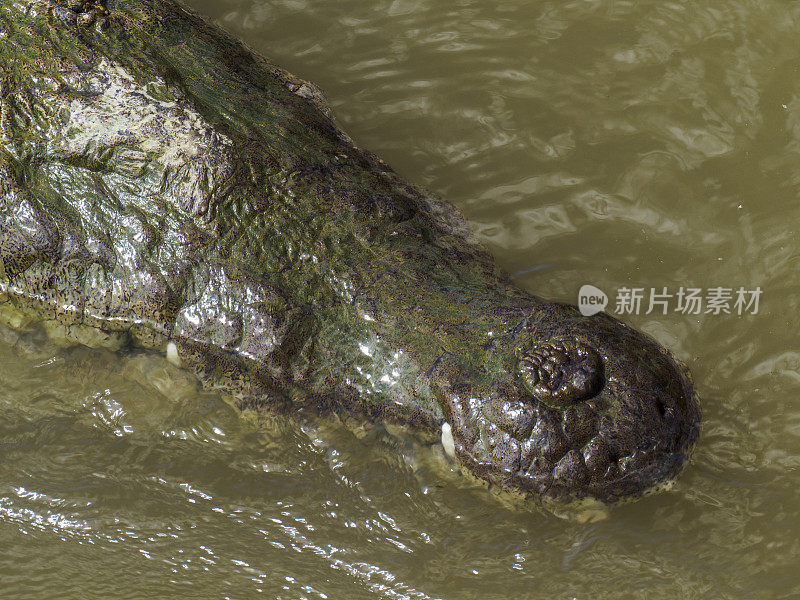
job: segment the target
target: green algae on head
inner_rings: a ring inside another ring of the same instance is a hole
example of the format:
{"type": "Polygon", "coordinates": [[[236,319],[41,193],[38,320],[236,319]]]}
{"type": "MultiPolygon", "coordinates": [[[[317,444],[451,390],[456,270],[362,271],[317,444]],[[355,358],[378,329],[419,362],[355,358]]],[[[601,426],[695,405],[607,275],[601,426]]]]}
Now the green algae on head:
{"type": "Polygon", "coordinates": [[[686,369],[655,341],[604,314],[584,318],[574,307],[545,302],[512,285],[451,206],[402,180],[376,157],[358,148],[333,122],[319,90],[266,61],[180,5],[164,0],[51,1],[17,0],[0,4],[0,312],[18,328],[42,320],[73,343],[121,345],[127,343],[160,350],[196,374],[204,384],[236,396],[239,407],[259,410],[332,412],[407,425],[444,436],[445,443],[465,470],[501,488],[538,499],[614,501],[636,497],[673,478],[687,459],[699,432],[700,408],[686,369]]]}

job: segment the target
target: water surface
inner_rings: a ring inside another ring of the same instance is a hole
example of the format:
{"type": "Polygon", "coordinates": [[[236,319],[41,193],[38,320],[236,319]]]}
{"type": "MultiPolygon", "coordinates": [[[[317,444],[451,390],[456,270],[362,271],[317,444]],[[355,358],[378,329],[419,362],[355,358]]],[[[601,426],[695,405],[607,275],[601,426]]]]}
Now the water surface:
{"type": "Polygon", "coordinates": [[[703,401],[704,427],[693,462],[672,491],[613,509],[606,520],[584,524],[536,512],[514,512],[452,475],[440,476],[406,444],[340,430],[320,431],[287,421],[259,430],[215,395],[198,392],[192,381],[149,357],[58,348],[42,336],[0,332],[0,595],[5,598],[253,598],[260,590],[266,598],[560,599],[793,598],[800,596],[798,499],[800,481],[800,351],[797,346],[800,255],[795,224],[800,217],[800,6],[786,2],[588,0],[571,2],[387,0],[193,0],[189,2],[270,59],[324,88],[339,122],[353,137],[408,177],[457,204],[517,283],[546,298],[575,302],[580,285],[592,283],[613,297],[621,287],[676,291],[682,287],[763,289],[758,314],[637,314],[624,319],[654,336],[690,365],[703,401]]]}

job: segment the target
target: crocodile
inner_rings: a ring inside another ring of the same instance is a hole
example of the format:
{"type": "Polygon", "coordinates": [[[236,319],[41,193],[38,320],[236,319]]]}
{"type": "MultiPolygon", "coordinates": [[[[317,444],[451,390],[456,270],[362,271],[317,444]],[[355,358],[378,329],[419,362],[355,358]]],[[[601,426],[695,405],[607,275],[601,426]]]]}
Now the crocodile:
{"type": "Polygon", "coordinates": [[[0,5],[0,313],[4,322],[20,329],[40,327],[70,343],[161,352],[245,410],[258,414],[341,415],[364,422],[393,423],[437,438],[463,471],[502,491],[539,502],[618,502],[635,499],[672,481],[687,462],[700,432],[700,404],[687,368],[655,340],[603,312],[586,317],[573,305],[546,301],[514,285],[453,206],[403,179],[377,157],[358,147],[335,122],[319,88],[282,70],[191,10],[172,0],[1,0],[0,5]]]}

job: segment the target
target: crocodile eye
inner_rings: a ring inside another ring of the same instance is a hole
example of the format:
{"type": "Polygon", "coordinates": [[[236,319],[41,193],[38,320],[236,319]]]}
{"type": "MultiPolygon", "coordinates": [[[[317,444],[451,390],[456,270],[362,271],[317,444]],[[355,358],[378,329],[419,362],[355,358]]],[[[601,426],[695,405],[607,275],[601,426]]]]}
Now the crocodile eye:
{"type": "Polygon", "coordinates": [[[582,343],[555,342],[535,344],[520,354],[517,366],[518,373],[525,387],[536,399],[553,408],[560,408],[595,395],[602,386],[602,361],[596,352],[582,343]]]}

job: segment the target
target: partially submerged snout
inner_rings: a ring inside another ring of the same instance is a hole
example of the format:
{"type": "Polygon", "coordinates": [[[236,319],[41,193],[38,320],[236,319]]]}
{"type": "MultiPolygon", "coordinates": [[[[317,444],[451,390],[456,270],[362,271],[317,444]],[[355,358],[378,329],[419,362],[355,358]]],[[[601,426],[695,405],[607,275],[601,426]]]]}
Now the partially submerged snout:
{"type": "Polygon", "coordinates": [[[557,304],[542,304],[506,339],[501,341],[487,353],[487,362],[502,360],[505,376],[498,374],[489,385],[453,385],[444,396],[457,459],[473,473],[503,488],[538,498],[565,501],[592,498],[606,502],[635,498],[672,481],[687,460],[699,433],[700,407],[686,368],[654,340],[604,314],[584,318],[574,307],[557,304]]]}

